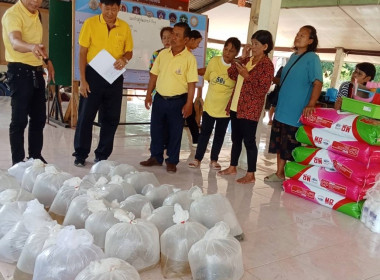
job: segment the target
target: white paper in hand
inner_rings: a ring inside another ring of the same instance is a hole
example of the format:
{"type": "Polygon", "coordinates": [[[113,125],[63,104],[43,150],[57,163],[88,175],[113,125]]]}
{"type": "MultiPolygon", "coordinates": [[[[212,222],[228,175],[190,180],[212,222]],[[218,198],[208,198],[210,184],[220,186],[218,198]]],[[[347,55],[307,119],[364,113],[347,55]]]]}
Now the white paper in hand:
{"type": "Polygon", "coordinates": [[[115,69],[113,65],[116,60],[109,52],[103,49],[90,61],[89,65],[100,75],[111,84],[122,74],[124,73],[126,69],[124,68],[120,70],[115,69]]]}

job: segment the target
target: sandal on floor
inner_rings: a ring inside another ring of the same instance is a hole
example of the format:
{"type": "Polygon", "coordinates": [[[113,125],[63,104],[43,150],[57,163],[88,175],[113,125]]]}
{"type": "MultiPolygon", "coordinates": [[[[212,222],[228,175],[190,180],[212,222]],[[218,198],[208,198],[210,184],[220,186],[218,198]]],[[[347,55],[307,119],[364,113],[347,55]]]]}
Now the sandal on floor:
{"type": "Polygon", "coordinates": [[[188,164],[188,167],[193,168],[198,168],[200,166],[201,162],[195,159],[196,160],[194,160],[188,164]]]}
{"type": "Polygon", "coordinates": [[[278,177],[276,173],[274,173],[270,175],[265,177],[264,180],[264,182],[282,182],[285,180],[281,178],[279,177],[278,177]]]}
{"type": "Polygon", "coordinates": [[[221,170],[221,165],[216,161],[211,161],[209,165],[210,165],[210,167],[214,170],[221,170]]]}

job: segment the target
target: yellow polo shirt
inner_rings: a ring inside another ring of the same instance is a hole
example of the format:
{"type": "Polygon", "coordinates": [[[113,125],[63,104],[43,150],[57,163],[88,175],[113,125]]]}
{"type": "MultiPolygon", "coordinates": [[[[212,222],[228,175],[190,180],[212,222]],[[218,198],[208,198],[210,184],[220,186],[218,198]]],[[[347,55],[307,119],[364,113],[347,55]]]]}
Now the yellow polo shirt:
{"type": "Polygon", "coordinates": [[[108,51],[115,59],[119,59],[125,53],[133,50],[133,41],[129,25],[124,21],[118,18],[116,19],[115,26],[109,31],[102,14],[86,19],[81,29],[79,37],[79,45],[88,48],[87,59],[87,63],[91,61],[100,51],[104,49],[108,51]]]}
{"type": "Polygon", "coordinates": [[[211,117],[218,118],[224,118],[228,117],[225,110],[228,103],[231,97],[233,89],[236,83],[235,81],[229,78],[227,70],[232,64],[226,64],[221,56],[217,56],[212,58],[209,62],[205,72],[204,79],[208,81],[209,85],[207,93],[204,104],[204,111],[208,113],[211,117]]]}
{"type": "Polygon", "coordinates": [[[4,14],[2,18],[2,34],[3,40],[5,47],[5,58],[7,62],[18,62],[26,64],[33,66],[42,66],[42,59],[35,57],[32,52],[22,53],[14,50],[10,42],[9,37],[9,33],[16,31],[21,32],[22,36],[22,40],[28,43],[35,44],[41,44],[42,41],[43,31],[41,22],[39,18],[39,11],[33,14],[29,12],[20,0],[7,10],[4,14]]]}
{"type": "MultiPolygon", "coordinates": [[[[231,103],[230,110],[236,112],[237,112],[238,101],[240,97],[241,90],[244,80],[244,79],[239,73],[233,97],[231,103]]],[[[252,62],[254,57],[252,55],[252,57],[245,66],[248,72],[252,70],[255,66],[257,64],[253,64],[252,62]]]]}
{"type": "Polygon", "coordinates": [[[158,76],[156,84],[156,91],[160,93],[160,95],[167,96],[173,96],[183,94],[188,92],[188,83],[194,82],[198,82],[197,62],[193,54],[186,49],[174,56],[170,48],[161,51],[157,57],[150,72],[153,74],[158,76]]]}

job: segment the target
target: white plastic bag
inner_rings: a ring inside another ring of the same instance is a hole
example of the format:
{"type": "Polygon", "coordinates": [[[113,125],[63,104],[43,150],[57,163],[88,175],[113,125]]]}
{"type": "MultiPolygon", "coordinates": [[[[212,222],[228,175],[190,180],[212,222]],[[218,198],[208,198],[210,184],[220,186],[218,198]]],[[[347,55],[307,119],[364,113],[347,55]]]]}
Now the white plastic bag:
{"type": "Polygon", "coordinates": [[[124,260],[131,264],[139,271],[150,269],[158,263],[160,259],[160,250],[158,230],[153,223],[140,219],[134,220],[134,216],[131,212],[127,214],[123,211],[119,209],[115,211],[115,218],[119,219],[121,223],[116,224],[109,229],[106,235],[105,246],[105,253],[107,257],[116,257],[124,260]]]}
{"type": "Polygon", "coordinates": [[[128,263],[120,259],[116,258],[106,258],[97,261],[93,261],[84,269],[76,276],[75,280],[139,280],[141,279],[136,269],[128,263]]]}
{"type": "Polygon", "coordinates": [[[98,186],[104,185],[109,181],[109,177],[107,175],[96,173],[90,173],[92,174],[88,174],[83,177],[80,186],[81,189],[89,189],[93,187],[98,183],[97,187],[98,186]],[[101,178],[103,179],[100,179],[101,178]]]}
{"type": "MultiPolygon", "coordinates": [[[[174,206],[163,206],[149,212],[152,213],[146,217],[141,217],[146,219],[146,220],[155,224],[159,232],[160,237],[164,231],[168,228],[174,225],[173,219],[174,211],[174,206]]],[[[150,210],[149,207],[148,210],[150,210]]]]}
{"type": "Polygon", "coordinates": [[[24,189],[20,188],[21,189],[7,189],[0,193],[0,207],[5,204],[10,202],[19,201],[29,201],[34,199],[35,198],[32,193],[29,192],[24,189]]]}
{"type": "Polygon", "coordinates": [[[93,235],[94,239],[94,244],[98,246],[104,250],[105,237],[108,230],[114,225],[120,221],[114,217],[114,210],[120,206],[115,202],[113,203],[113,207],[107,207],[102,200],[93,200],[88,202],[88,209],[93,213],[85,220],[85,229],[93,235]]]}
{"type": "Polygon", "coordinates": [[[210,195],[201,195],[200,196],[198,192],[194,192],[193,195],[194,201],[191,205],[190,210],[190,217],[196,221],[204,225],[208,228],[212,228],[217,222],[222,221],[226,222],[229,225],[231,234],[241,241],[244,237],[242,229],[238,221],[234,211],[229,201],[226,197],[219,193],[210,195]]]}
{"type": "Polygon", "coordinates": [[[144,205],[148,204],[150,209],[153,210],[153,206],[148,198],[140,194],[138,194],[130,196],[120,203],[120,208],[125,211],[127,212],[131,212],[135,215],[136,219],[141,217],[141,212],[144,206],[144,205]]]}
{"type": "Polygon", "coordinates": [[[38,175],[44,172],[45,172],[45,166],[46,166],[41,160],[37,159],[33,160],[33,164],[25,169],[25,171],[22,180],[21,187],[30,192],[32,192],[34,185],[36,179],[38,175]]]}
{"type": "Polygon", "coordinates": [[[95,188],[99,191],[103,191],[105,195],[102,197],[106,200],[110,202],[116,200],[120,202],[124,200],[128,197],[132,195],[136,194],[136,192],[132,186],[128,183],[123,180],[121,176],[116,175],[111,178],[111,181],[104,185],[100,187],[96,187],[89,189],[92,190],[95,188]]]}
{"type": "Polygon", "coordinates": [[[88,208],[88,204],[87,206],[88,201],[92,200],[91,196],[85,195],[81,195],[74,198],[69,207],[65,217],[63,223],[64,226],[73,225],[78,229],[83,229],[85,225],[85,222],[88,217],[91,213],[88,208]]]}
{"type": "Polygon", "coordinates": [[[229,233],[229,228],[227,224],[223,222],[218,222],[214,227],[207,231],[203,239],[197,242],[192,246],[188,255],[192,276],[194,280],[237,280],[241,279],[244,273],[242,254],[240,243],[231,235],[229,233]]]}
{"type": "MultiPolygon", "coordinates": [[[[17,263],[17,272],[14,273],[18,275],[27,274],[24,276],[32,276],[34,271],[35,263],[37,256],[43,251],[46,241],[50,238],[56,238],[57,233],[61,230],[62,226],[58,225],[55,220],[48,223],[40,228],[30,233],[30,234],[26,241],[24,248],[23,248],[19,259],[17,263]]],[[[16,277],[13,278],[17,279],[16,277]]]]}
{"type": "Polygon", "coordinates": [[[12,176],[15,177],[19,184],[21,185],[22,179],[26,169],[31,166],[33,165],[33,159],[29,159],[28,161],[24,162],[20,162],[14,165],[8,169],[8,173],[12,176]]]}
{"type": "Polygon", "coordinates": [[[74,198],[80,195],[86,194],[87,190],[84,190],[80,188],[81,179],[78,177],[73,177],[63,182],[63,186],[59,190],[53,201],[51,206],[49,210],[49,214],[51,215],[53,219],[57,220],[60,225],[63,221],[69,207],[69,206],[74,198]]]}
{"type": "Polygon", "coordinates": [[[112,167],[114,167],[119,164],[118,163],[114,161],[104,160],[102,160],[98,162],[91,167],[90,173],[98,173],[102,174],[107,175],[110,173],[112,167]]]}
{"type": "Polygon", "coordinates": [[[174,192],[174,186],[172,185],[164,184],[157,187],[153,186],[152,184],[148,184],[143,188],[142,193],[143,194],[151,201],[153,207],[156,208],[162,206],[163,202],[167,196],[174,192]]]}
{"type": "Polygon", "coordinates": [[[119,165],[111,167],[111,169],[109,175],[111,177],[115,176],[113,175],[118,175],[122,177],[133,172],[137,172],[136,168],[128,164],[119,164],[119,165]]]}
{"type": "Polygon", "coordinates": [[[27,202],[25,201],[17,201],[13,202],[7,203],[0,208],[0,239],[19,221],[22,219],[22,215],[24,212],[27,206],[27,202]]]}
{"type": "Polygon", "coordinates": [[[189,213],[187,210],[183,210],[179,204],[175,204],[174,209],[175,213],[172,218],[175,224],[164,231],[160,238],[161,248],[161,269],[165,278],[181,277],[191,273],[188,258],[188,254],[192,245],[202,239],[207,231],[206,227],[197,222],[188,222],[189,217],[189,213]]]}
{"type": "Polygon", "coordinates": [[[31,201],[27,202],[27,207],[22,215],[22,219],[13,226],[0,240],[0,261],[9,263],[13,263],[17,261],[20,256],[21,252],[28,237],[31,232],[43,226],[52,221],[50,217],[42,205],[36,199],[31,201]]]}
{"type": "Polygon", "coordinates": [[[57,170],[54,166],[47,166],[44,173],[39,174],[36,179],[35,182],[32,193],[41,203],[45,205],[45,207],[50,207],[58,191],[62,186],[65,181],[73,177],[71,174],[57,170]]]}
{"type": "Polygon", "coordinates": [[[83,229],[76,230],[73,226],[69,226],[62,229],[58,234],[56,244],[48,247],[43,252],[39,254],[36,260],[33,278],[35,280],[70,280],[75,279],[76,275],[88,265],[92,261],[104,258],[104,253],[99,247],[93,244],[93,239],[90,233],[83,229]]]}
{"type": "Polygon", "coordinates": [[[159,186],[160,184],[154,174],[150,172],[144,172],[146,171],[142,172],[138,172],[127,174],[124,178],[125,180],[133,186],[138,194],[141,194],[143,189],[146,185],[151,184],[155,186],[159,186]]]}
{"type": "Polygon", "coordinates": [[[18,189],[20,188],[20,184],[18,182],[15,177],[11,176],[8,172],[0,170],[0,192],[3,192],[4,190],[11,189],[18,189]]]}
{"type": "Polygon", "coordinates": [[[185,211],[186,210],[190,211],[190,207],[192,202],[194,201],[192,197],[193,192],[198,192],[202,193],[201,189],[197,186],[194,186],[188,190],[184,190],[176,191],[172,193],[164,200],[163,205],[170,205],[174,206],[175,203],[179,203],[182,207],[185,211]]]}

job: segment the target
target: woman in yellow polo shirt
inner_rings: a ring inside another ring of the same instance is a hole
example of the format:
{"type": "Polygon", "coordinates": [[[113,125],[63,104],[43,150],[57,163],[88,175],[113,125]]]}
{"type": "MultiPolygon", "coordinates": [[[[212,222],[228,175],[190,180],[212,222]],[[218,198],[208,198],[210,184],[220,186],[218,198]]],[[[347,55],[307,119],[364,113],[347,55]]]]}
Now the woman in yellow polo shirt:
{"type": "Polygon", "coordinates": [[[217,56],[212,58],[207,66],[204,78],[209,82],[209,86],[204,105],[204,111],[202,117],[201,131],[194,161],[189,163],[189,167],[194,168],[199,167],[204,155],[212,132],[215,124],[215,130],[211,153],[211,157],[210,168],[220,171],[221,167],[218,161],[218,157],[223,144],[226,131],[230,118],[226,113],[225,109],[232,94],[232,91],[236,82],[228,77],[227,69],[230,67],[233,60],[240,51],[241,43],[237,38],[231,36],[225,43],[222,56],[217,56]]]}

